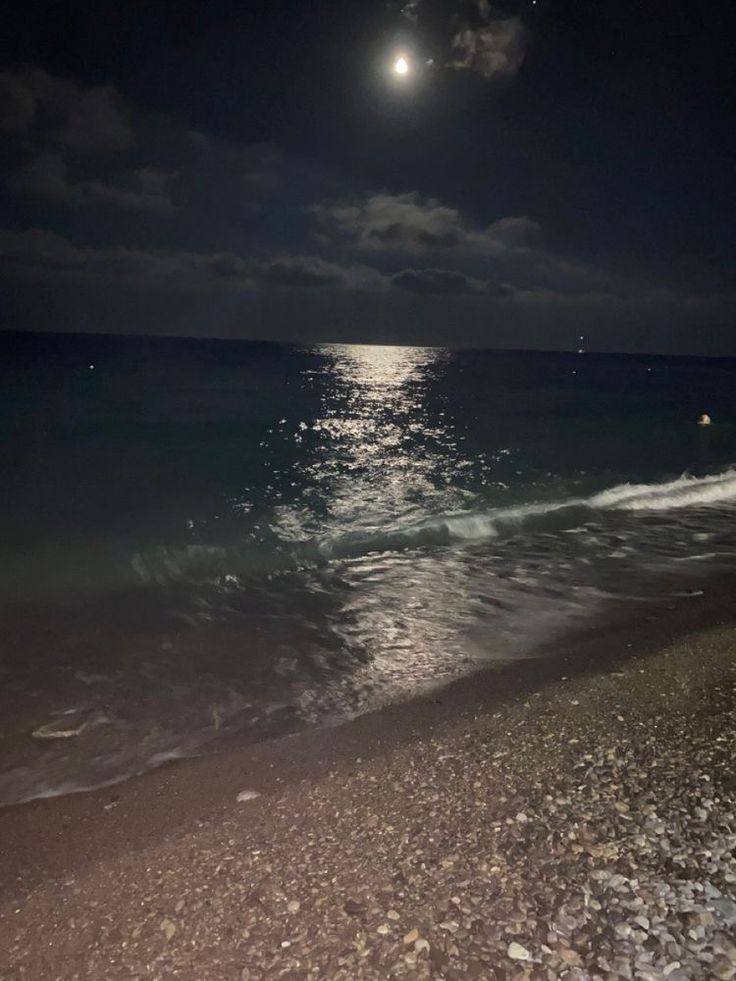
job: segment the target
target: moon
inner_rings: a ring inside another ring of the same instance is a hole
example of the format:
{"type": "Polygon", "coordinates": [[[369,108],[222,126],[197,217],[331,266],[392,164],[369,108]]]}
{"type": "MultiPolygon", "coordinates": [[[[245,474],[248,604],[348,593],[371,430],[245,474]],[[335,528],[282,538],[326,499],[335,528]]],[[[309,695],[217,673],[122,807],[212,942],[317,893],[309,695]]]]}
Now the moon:
{"type": "Polygon", "coordinates": [[[399,56],[394,63],[393,69],[396,74],[401,75],[406,75],[409,71],[409,64],[407,59],[403,56],[399,56]]]}

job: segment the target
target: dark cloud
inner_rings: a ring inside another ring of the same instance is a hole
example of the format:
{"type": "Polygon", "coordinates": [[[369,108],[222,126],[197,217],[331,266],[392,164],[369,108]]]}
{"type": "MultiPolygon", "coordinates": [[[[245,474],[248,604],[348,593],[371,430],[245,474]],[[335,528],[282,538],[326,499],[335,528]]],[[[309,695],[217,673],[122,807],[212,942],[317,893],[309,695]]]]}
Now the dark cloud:
{"type": "Polygon", "coordinates": [[[141,193],[152,196],[167,196],[169,185],[178,175],[176,171],[169,172],[151,167],[142,167],[136,169],[134,173],[139,185],[141,193]]]}
{"type": "Polygon", "coordinates": [[[403,269],[392,277],[391,286],[411,293],[424,294],[484,293],[496,299],[502,299],[520,295],[519,291],[509,283],[493,280],[481,280],[458,271],[434,268],[403,269]]]}
{"type": "Polygon", "coordinates": [[[311,287],[332,286],[344,286],[346,282],[345,272],[339,267],[316,257],[294,257],[274,260],[262,268],[261,281],[281,286],[311,287]]]}
{"type": "Polygon", "coordinates": [[[453,58],[448,62],[448,67],[475,72],[486,79],[511,78],[517,73],[523,63],[527,42],[527,29],[517,16],[506,16],[495,11],[489,0],[477,0],[476,4],[466,9],[466,21],[452,39],[453,58]]]}
{"type": "Polygon", "coordinates": [[[152,251],[122,248],[84,248],[75,246],[62,236],[50,230],[32,229],[23,232],[0,231],[0,264],[31,273],[53,272],[131,281],[139,285],[168,285],[180,289],[223,288],[227,289],[332,287],[341,289],[375,291],[386,287],[386,279],[378,271],[366,266],[341,266],[316,256],[292,255],[254,259],[224,252],[210,254],[190,251],[152,251]]]}
{"type": "Polygon", "coordinates": [[[422,252],[432,248],[452,248],[465,239],[466,233],[458,211],[444,206],[435,199],[422,200],[417,193],[397,194],[382,193],[369,196],[360,202],[315,205],[309,209],[321,223],[353,238],[359,247],[366,250],[395,250],[411,252],[422,252]]]}
{"type": "Polygon", "coordinates": [[[356,203],[325,203],[308,208],[321,224],[353,238],[358,248],[369,251],[395,251],[413,253],[454,250],[490,256],[525,247],[538,237],[539,225],[526,217],[505,217],[480,230],[467,224],[457,209],[445,205],[435,198],[424,199],[415,192],[401,194],[382,193],[371,195],[356,203]]]}
{"type": "MultiPolygon", "coordinates": [[[[514,288],[525,290],[582,293],[594,290],[631,290],[634,285],[603,270],[556,253],[543,246],[540,224],[527,216],[505,216],[483,227],[475,226],[456,209],[434,198],[425,199],[415,192],[394,195],[384,192],[345,202],[323,203],[306,209],[319,222],[322,247],[349,243],[358,253],[375,255],[375,262],[394,263],[402,256],[424,256],[430,268],[451,269],[475,283],[514,284],[514,288]]],[[[506,287],[489,287],[489,293],[506,287]]],[[[417,282],[416,292],[423,286],[417,282]]]]}
{"type": "Polygon", "coordinates": [[[496,242],[501,243],[510,249],[528,249],[534,246],[539,240],[541,236],[541,229],[538,223],[527,217],[504,217],[493,222],[486,230],[486,234],[496,242]]]}
{"type": "Polygon", "coordinates": [[[652,350],[663,345],[673,322],[691,326],[732,323],[735,298],[688,295],[667,290],[652,290],[624,295],[593,289],[576,293],[520,287],[501,280],[483,281],[453,270],[437,268],[402,269],[391,278],[369,267],[334,263],[316,256],[293,254],[248,258],[235,253],[79,247],[52,231],[0,232],[0,294],[3,326],[19,329],[74,330],[92,322],[99,329],[127,332],[132,322],[142,332],[189,333],[213,336],[255,336],[300,340],[377,340],[388,343],[448,343],[478,346],[563,346],[578,333],[625,326],[630,345],[652,350]],[[449,338],[448,323],[454,324],[449,338]]]}
{"type": "Polygon", "coordinates": [[[34,157],[22,168],[10,176],[9,183],[13,190],[27,194],[47,198],[55,203],[73,207],[100,204],[135,210],[165,212],[173,209],[173,203],[167,189],[168,180],[173,176],[150,168],[142,168],[120,178],[118,183],[110,183],[102,180],[70,181],[68,174],[69,168],[63,157],[56,153],[43,153],[34,157]]]}
{"type": "MultiPolygon", "coordinates": [[[[677,319],[678,309],[695,311],[691,299],[730,289],[733,133],[725,92],[732,72],[726,17],[699,19],[673,7],[669,32],[640,5],[575,4],[568,17],[539,0],[389,0],[381,4],[316,5],[307,18],[289,16],[279,5],[209,5],[206,16],[162,18],[157,6],[114,3],[64,12],[63,5],[16,5],[6,29],[5,64],[43,67],[0,68],[0,196],[3,266],[0,282],[0,317],[6,325],[10,303],[22,328],[31,299],[49,327],[67,309],[66,327],[105,326],[105,316],[133,324],[119,312],[134,293],[144,313],[153,295],[186,318],[189,306],[198,306],[202,333],[219,331],[216,310],[260,310],[237,328],[298,336],[304,308],[311,305],[316,332],[344,318],[343,339],[405,339],[404,326],[414,322],[412,339],[452,340],[475,317],[475,342],[503,328],[509,341],[548,343],[551,322],[563,340],[587,322],[607,323],[609,345],[616,348],[627,323],[677,319]],[[390,71],[390,59],[405,49],[416,69],[400,85],[390,71]],[[85,305],[92,294],[101,298],[93,316],[85,305]],[[533,30],[534,59],[525,54],[533,30]]],[[[160,317],[149,319],[151,331],[178,327],[160,317]]],[[[702,326],[692,315],[694,347],[702,326]]],[[[728,339],[733,323],[719,313],[728,339]]]]}
{"type": "Polygon", "coordinates": [[[236,180],[241,186],[250,188],[257,194],[270,195],[281,187],[290,162],[286,154],[279,148],[269,143],[238,144],[214,138],[200,131],[190,131],[186,134],[189,152],[184,151],[184,158],[192,169],[207,166],[226,180],[236,180]]]}
{"type": "Polygon", "coordinates": [[[149,193],[133,187],[108,184],[101,181],[87,181],[79,183],[75,188],[80,196],[80,203],[102,203],[126,209],[163,212],[171,211],[174,206],[171,199],[167,193],[149,193]]]}
{"type": "Polygon", "coordinates": [[[33,229],[22,232],[6,231],[0,232],[0,262],[31,272],[53,271],[113,279],[124,278],[142,283],[165,282],[173,285],[194,287],[219,283],[248,286],[253,278],[250,265],[240,257],[223,253],[210,255],[187,251],[157,252],[124,248],[87,248],[75,246],[62,236],[50,230],[33,229]]]}
{"type": "MultiPolygon", "coordinates": [[[[312,176],[300,162],[269,143],[239,144],[191,130],[173,117],[142,111],[126,103],[113,86],[85,88],[36,68],[30,71],[0,74],[0,131],[5,133],[7,149],[0,178],[12,192],[74,209],[102,206],[128,211],[168,213],[181,208],[186,212],[179,227],[185,233],[187,223],[212,235],[218,224],[239,224],[245,215],[254,215],[273,201],[306,194],[312,176]]],[[[299,215],[303,195],[294,211],[299,215]]]]}
{"type": "Polygon", "coordinates": [[[8,182],[12,191],[46,198],[57,203],[75,203],[75,193],[68,179],[68,168],[64,159],[57,153],[41,153],[34,157],[23,167],[9,177],[8,182]]]}
{"type": "Polygon", "coordinates": [[[110,85],[84,88],[71,81],[55,77],[40,68],[27,71],[0,73],[0,131],[14,135],[38,147],[55,146],[71,152],[86,154],[101,151],[118,151],[133,146],[134,138],[129,112],[116,88],[110,85]]]}
{"type": "Polygon", "coordinates": [[[453,294],[469,292],[474,289],[474,285],[469,278],[461,273],[443,269],[426,268],[424,269],[405,269],[395,274],[391,280],[391,285],[396,288],[414,293],[425,294],[453,294]]]}
{"type": "Polygon", "coordinates": [[[420,4],[420,0],[408,0],[401,6],[400,11],[401,15],[414,26],[416,26],[418,22],[420,4]]]}
{"type": "Polygon", "coordinates": [[[494,298],[501,299],[513,296],[518,292],[511,284],[507,283],[490,280],[485,285],[486,292],[494,298]]]}
{"type": "Polygon", "coordinates": [[[488,25],[475,29],[467,28],[457,33],[452,40],[452,47],[456,53],[454,58],[449,62],[448,67],[476,72],[486,79],[514,77],[523,63],[526,45],[526,31],[521,21],[517,17],[504,20],[493,20],[488,25]]]}

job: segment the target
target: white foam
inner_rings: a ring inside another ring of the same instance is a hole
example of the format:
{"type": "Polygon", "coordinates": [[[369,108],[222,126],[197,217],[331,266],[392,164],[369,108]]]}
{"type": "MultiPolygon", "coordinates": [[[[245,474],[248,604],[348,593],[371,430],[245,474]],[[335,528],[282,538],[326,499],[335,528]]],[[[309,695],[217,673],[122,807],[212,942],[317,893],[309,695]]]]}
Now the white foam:
{"type": "MultiPolygon", "coordinates": [[[[399,523],[365,531],[350,531],[298,542],[284,541],[290,547],[281,554],[279,561],[286,566],[298,567],[316,562],[450,543],[467,543],[516,534],[525,527],[556,533],[578,529],[594,516],[590,513],[604,511],[655,512],[736,502],[736,470],[730,469],[722,473],[699,478],[686,475],[667,482],[647,484],[619,484],[588,497],[575,497],[557,501],[533,503],[495,510],[445,512],[414,523],[399,523]]],[[[162,546],[145,555],[137,554],[131,562],[141,581],[162,583],[188,575],[201,576],[257,569],[260,557],[241,545],[230,548],[198,545],[180,549],[162,546]]],[[[597,541],[593,535],[588,541],[592,544],[597,541]]]]}
{"type": "Polygon", "coordinates": [[[640,510],[663,510],[727,502],[736,499],[736,470],[728,470],[723,473],[700,478],[684,475],[672,481],[656,484],[624,484],[616,486],[591,497],[588,502],[591,507],[607,509],[640,510]]]}

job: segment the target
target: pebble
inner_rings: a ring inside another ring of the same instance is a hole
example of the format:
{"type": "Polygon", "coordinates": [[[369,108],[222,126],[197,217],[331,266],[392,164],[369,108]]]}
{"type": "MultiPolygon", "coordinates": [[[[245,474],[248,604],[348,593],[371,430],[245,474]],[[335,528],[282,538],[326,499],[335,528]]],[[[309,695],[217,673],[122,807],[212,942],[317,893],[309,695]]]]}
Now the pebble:
{"type": "Polygon", "coordinates": [[[517,942],[513,942],[509,944],[507,952],[510,958],[516,960],[528,961],[532,960],[531,953],[524,947],[517,942]]]}
{"type": "Polygon", "coordinates": [[[260,797],[261,795],[260,793],[254,790],[247,789],[239,792],[236,798],[237,803],[244,802],[260,797]]]}
{"type": "MultiPolygon", "coordinates": [[[[62,925],[43,924],[43,958],[96,920],[85,977],[143,976],[145,963],[151,976],[224,977],[222,948],[209,940],[232,937],[240,962],[227,966],[231,977],[251,981],[264,977],[373,981],[387,977],[482,981],[495,977],[547,981],[736,981],[736,781],[733,776],[734,698],[703,687],[704,659],[686,685],[663,671],[648,678],[600,678],[580,684],[584,723],[569,724],[540,701],[542,735],[530,736],[531,725],[504,719],[498,732],[484,715],[460,734],[433,735],[375,766],[367,760],[355,776],[333,774],[290,797],[288,789],[268,797],[268,816],[279,833],[251,824],[236,807],[224,833],[212,825],[197,831],[179,865],[152,849],[145,870],[116,889],[116,905],[130,918],[120,925],[121,944],[105,911],[110,878],[94,892],[70,882],[58,903],[62,925]],[[588,701],[587,686],[611,686],[597,707],[588,701]],[[649,713],[650,684],[668,699],[649,713]],[[625,700],[628,727],[612,724],[625,700]],[[187,931],[177,918],[186,907],[187,931]],[[116,966],[106,975],[102,957],[116,966]],[[437,756],[447,760],[435,772],[437,756]]],[[[44,977],[23,964],[11,947],[18,977],[44,977]]],[[[30,918],[18,896],[13,923],[30,918]]],[[[251,800],[259,793],[246,789],[236,799],[251,800]]]]}

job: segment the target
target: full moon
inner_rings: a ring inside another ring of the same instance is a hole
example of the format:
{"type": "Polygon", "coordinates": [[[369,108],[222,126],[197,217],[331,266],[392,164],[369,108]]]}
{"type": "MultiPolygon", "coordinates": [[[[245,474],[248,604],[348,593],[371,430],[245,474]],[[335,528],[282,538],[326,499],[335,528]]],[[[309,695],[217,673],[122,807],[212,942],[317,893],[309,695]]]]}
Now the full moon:
{"type": "Polygon", "coordinates": [[[396,74],[403,75],[407,74],[409,70],[409,65],[407,59],[402,56],[395,61],[394,66],[394,70],[396,74]]]}

